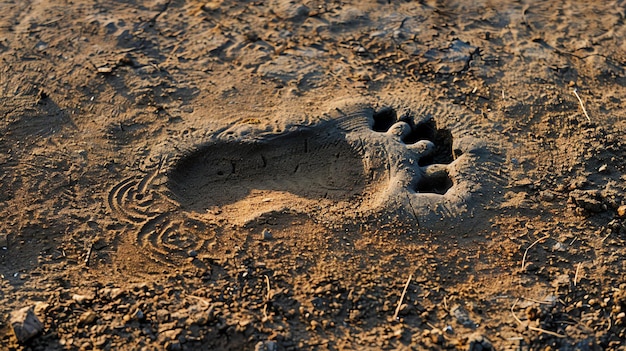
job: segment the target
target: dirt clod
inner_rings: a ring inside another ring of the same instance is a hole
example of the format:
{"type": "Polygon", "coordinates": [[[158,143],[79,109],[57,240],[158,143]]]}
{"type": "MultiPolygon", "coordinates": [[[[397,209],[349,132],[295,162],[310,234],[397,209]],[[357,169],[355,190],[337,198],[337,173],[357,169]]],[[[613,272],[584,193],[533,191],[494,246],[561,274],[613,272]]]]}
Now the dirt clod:
{"type": "Polygon", "coordinates": [[[9,321],[14,334],[19,343],[25,343],[43,331],[44,327],[42,323],[34,312],[33,307],[25,307],[11,313],[10,319],[9,321]]]}

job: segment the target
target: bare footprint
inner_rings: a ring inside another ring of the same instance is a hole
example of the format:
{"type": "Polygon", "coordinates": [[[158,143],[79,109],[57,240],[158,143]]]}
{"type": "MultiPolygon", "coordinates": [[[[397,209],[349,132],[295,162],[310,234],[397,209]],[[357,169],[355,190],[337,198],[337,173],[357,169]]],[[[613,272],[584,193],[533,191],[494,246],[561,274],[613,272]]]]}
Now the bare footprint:
{"type": "Polygon", "coordinates": [[[184,209],[200,212],[216,207],[221,207],[241,201],[255,192],[261,192],[271,197],[274,192],[285,192],[305,199],[331,199],[335,201],[346,200],[362,193],[366,185],[361,156],[347,141],[343,132],[329,121],[313,127],[305,127],[292,132],[250,140],[227,140],[211,142],[198,148],[190,154],[180,159],[169,172],[167,185],[176,199],[184,209]]]}
{"type": "MultiPolygon", "coordinates": [[[[150,252],[155,260],[166,261],[174,256],[185,257],[191,251],[203,250],[203,245],[211,236],[206,229],[198,230],[198,222],[215,226],[225,223],[244,225],[269,213],[288,215],[298,213],[333,221],[363,218],[390,218],[390,213],[429,229],[436,228],[445,219],[446,225],[471,219],[484,202],[485,190],[497,182],[497,159],[484,142],[468,133],[455,139],[451,130],[438,127],[436,114],[423,109],[385,107],[375,108],[366,102],[350,101],[337,103],[318,122],[292,128],[282,133],[241,133],[238,126],[228,127],[185,152],[177,153],[143,177],[129,178],[112,189],[109,198],[110,209],[123,219],[136,225],[136,241],[150,252]]],[[[456,119],[462,125],[468,122],[461,118],[456,119]]]]}

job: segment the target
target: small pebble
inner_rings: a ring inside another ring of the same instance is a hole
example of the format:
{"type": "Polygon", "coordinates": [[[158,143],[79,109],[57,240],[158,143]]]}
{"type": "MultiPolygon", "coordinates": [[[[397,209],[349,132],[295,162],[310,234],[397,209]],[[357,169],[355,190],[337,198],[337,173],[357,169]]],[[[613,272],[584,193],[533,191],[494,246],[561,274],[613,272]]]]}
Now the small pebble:
{"type": "Polygon", "coordinates": [[[268,229],[264,229],[262,233],[262,240],[271,240],[272,238],[272,234],[270,230],[268,229]]]}
{"type": "Polygon", "coordinates": [[[445,341],[444,340],[443,334],[441,330],[437,328],[432,328],[434,329],[430,330],[429,336],[432,342],[436,344],[441,344],[445,341]]]}
{"type": "Polygon", "coordinates": [[[135,312],[133,317],[139,321],[145,321],[146,317],[144,313],[141,309],[137,309],[137,311],[135,312]]]}
{"type": "Polygon", "coordinates": [[[468,351],[489,351],[494,350],[493,346],[489,339],[478,333],[476,333],[469,336],[468,341],[468,351]]]}
{"type": "Polygon", "coordinates": [[[618,208],[617,213],[619,217],[626,217],[626,205],[623,205],[618,208]]]}
{"type": "Polygon", "coordinates": [[[19,343],[24,343],[43,331],[44,329],[43,324],[35,314],[32,307],[25,307],[10,314],[10,324],[14,333],[19,343]]]}
{"type": "Polygon", "coordinates": [[[543,201],[551,202],[552,201],[555,199],[555,195],[553,192],[549,191],[541,191],[540,194],[540,199],[543,201]]]}
{"type": "Polygon", "coordinates": [[[566,252],[568,248],[567,245],[560,242],[558,242],[553,245],[552,250],[555,251],[562,252],[566,252]]]}
{"type": "Polygon", "coordinates": [[[98,316],[95,312],[90,310],[83,313],[79,318],[79,324],[82,325],[89,325],[91,324],[96,320],[98,316]]]}

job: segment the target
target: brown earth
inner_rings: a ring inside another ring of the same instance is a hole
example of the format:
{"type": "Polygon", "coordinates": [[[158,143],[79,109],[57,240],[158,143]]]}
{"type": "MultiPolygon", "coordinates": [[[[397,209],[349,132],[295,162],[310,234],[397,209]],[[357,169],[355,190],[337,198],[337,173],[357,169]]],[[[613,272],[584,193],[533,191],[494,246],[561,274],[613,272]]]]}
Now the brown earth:
{"type": "Polygon", "coordinates": [[[0,349],[5,350],[333,350],[363,349],[556,350],[626,350],[626,108],[626,14],[624,1],[366,1],[0,0],[0,181],[0,349]],[[45,330],[23,343],[18,342],[11,327],[11,313],[32,305],[45,330]],[[434,156],[427,155],[427,139],[435,146],[434,156]]]}

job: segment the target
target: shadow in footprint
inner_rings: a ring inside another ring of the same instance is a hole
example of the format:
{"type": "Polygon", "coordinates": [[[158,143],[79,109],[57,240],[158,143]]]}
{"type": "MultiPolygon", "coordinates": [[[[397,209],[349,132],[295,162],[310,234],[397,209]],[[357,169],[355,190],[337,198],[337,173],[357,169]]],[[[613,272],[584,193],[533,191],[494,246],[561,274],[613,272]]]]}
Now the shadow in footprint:
{"type": "Polygon", "coordinates": [[[253,141],[221,141],[207,144],[180,160],[170,172],[167,185],[170,190],[185,209],[201,212],[214,206],[223,206],[237,202],[247,197],[255,190],[281,191],[309,199],[329,198],[335,201],[346,200],[363,192],[365,181],[362,158],[346,139],[344,134],[328,122],[312,128],[305,128],[289,133],[253,141]]]}
{"type": "Polygon", "coordinates": [[[401,142],[407,145],[413,145],[419,142],[427,141],[432,143],[433,147],[432,151],[421,155],[417,161],[418,165],[426,169],[432,165],[436,165],[431,170],[423,175],[411,189],[418,193],[431,193],[443,195],[455,184],[450,177],[446,168],[437,165],[446,165],[450,164],[458,157],[462,155],[462,150],[453,150],[453,137],[451,131],[447,129],[438,129],[436,121],[432,118],[428,118],[415,124],[415,119],[410,112],[399,117],[396,110],[391,107],[384,107],[373,114],[373,124],[371,129],[376,132],[382,133],[386,133],[398,124],[406,124],[407,131],[400,138],[401,142]]]}

